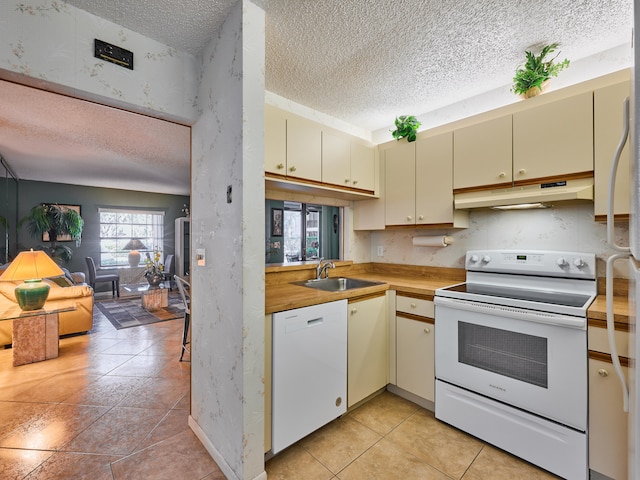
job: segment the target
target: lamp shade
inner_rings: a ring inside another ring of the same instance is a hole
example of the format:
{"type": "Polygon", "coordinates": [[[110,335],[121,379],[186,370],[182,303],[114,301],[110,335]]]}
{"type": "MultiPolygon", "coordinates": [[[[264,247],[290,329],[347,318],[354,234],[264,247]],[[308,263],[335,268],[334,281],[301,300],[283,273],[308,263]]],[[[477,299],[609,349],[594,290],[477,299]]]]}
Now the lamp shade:
{"type": "Polygon", "coordinates": [[[146,246],[138,239],[131,239],[123,248],[123,250],[135,250],[146,249],[146,246]]]}
{"type": "Polygon", "coordinates": [[[0,275],[0,281],[26,281],[16,287],[15,292],[17,302],[23,310],[34,310],[42,308],[47,299],[50,288],[48,284],[41,281],[42,278],[59,276],[64,274],[60,267],[43,251],[35,251],[32,250],[20,252],[16,257],[2,275],[0,275]]]}

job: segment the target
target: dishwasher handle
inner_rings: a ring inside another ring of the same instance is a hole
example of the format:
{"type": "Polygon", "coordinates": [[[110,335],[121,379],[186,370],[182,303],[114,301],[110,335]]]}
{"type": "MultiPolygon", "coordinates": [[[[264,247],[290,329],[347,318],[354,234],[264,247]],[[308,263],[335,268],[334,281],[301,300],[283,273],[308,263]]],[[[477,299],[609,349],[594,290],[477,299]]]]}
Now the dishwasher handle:
{"type": "Polygon", "coordinates": [[[317,318],[308,320],[307,322],[307,326],[310,327],[316,326],[321,324],[324,323],[324,319],[323,317],[319,317],[317,318]]]}

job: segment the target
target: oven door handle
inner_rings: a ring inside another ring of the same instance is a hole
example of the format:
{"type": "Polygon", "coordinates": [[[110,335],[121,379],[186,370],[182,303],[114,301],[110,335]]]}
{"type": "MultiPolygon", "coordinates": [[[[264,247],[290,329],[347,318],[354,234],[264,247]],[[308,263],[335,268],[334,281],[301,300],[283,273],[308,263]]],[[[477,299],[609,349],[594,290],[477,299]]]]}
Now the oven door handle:
{"type": "MultiPolygon", "coordinates": [[[[586,318],[553,313],[542,312],[484,303],[467,301],[465,300],[441,297],[435,296],[434,301],[435,305],[447,306],[449,308],[505,317],[520,320],[557,326],[574,328],[586,330],[586,318]]],[[[436,311],[436,322],[437,320],[437,309],[436,311]]]]}

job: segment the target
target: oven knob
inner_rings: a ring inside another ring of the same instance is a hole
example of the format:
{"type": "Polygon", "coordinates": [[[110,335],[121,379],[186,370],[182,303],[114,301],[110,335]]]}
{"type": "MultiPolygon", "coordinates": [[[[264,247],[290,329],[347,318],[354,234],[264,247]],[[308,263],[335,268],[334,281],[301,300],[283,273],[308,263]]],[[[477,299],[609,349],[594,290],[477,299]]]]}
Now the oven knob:
{"type": "Polygon", "coordinates": [[[556,264],[560,267],[564,267],[568,265],[568,264],[567,260],[563,257],[561,257],[556,260],[556,264]]]}
{"type": "Polygon", "coordinates": [[[586,266],[586,264],[583,259],[579,258],[578,258],[574,260],[573,264],[579,269],[580,269],[586,266]]]}
{"type": "Polygon", "coordinates": [[[491,257],[488,255],[484,255],[482,258],[482,262],[483,264],[487,264],[491,261],[491,257]]]}
{"type": "Polygon", "coordinates": [[[473,264],[477,263],[479,259],[478,256],[474,255],[471,255],[469,258],[469,262],[473,264]]]}

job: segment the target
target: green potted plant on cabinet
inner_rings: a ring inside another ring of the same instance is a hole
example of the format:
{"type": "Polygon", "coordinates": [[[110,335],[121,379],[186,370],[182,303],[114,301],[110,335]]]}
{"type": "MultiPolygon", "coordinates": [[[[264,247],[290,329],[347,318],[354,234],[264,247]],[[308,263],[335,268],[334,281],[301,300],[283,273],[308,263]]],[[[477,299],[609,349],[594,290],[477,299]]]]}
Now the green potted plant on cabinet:
{"type": "Polygon", "coordinates": [[[31,209],[29,215],[21,219],[18,225],[19,229],[26,223],[28,233],[36,239],[49,242],[49,246],[40,246],[44,251],[58,263],[65,264],[71,260],[73,252],[69,247],[57,244],[61,235],[66,235],[75,241],[77,247],[81,244],[81,238],[84,222],[79,213],[73,209],[55,204],[50,204],[44,203],[35,206],[31,209]]]}
{"type": "Polygon", "coordinates": [[[542,93],[544,86],[552,76],[555,77],[564,69],[568,67],[570,63],[568,59],[556,63],[555,60],[561,52],[558,52],[552,59],[545,60],[548,55],[556,51],[560,43],[553,43],[543,47],[539,55],[535,56],[531,51],[525,51],[526,61],[522,66],[516,69],[516,73],[513,79],[514,84],[511,91],[518,95],[528,98],[542,93]]]}
{"type": "Polygon", "coordinates": [[[399,140],[406,137],[408,142],[412,142],[416,140],[417,129],[420,127],[421,123],[417,120],[415,116],[407,115],[396,117],[395,122],[396,130],[392,131],[392,135],[394,139],[399,140]]]}

